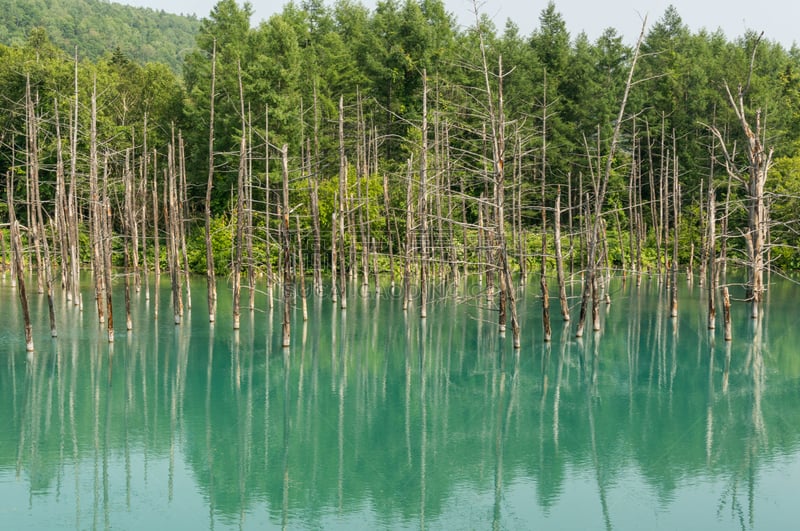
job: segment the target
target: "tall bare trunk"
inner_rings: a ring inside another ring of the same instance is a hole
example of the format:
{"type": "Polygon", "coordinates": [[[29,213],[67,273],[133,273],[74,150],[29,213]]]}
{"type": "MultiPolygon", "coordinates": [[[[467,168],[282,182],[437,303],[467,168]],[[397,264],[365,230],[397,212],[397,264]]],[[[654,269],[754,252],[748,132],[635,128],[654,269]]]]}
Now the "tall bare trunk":
{"type": "Polygon", "coordinates": [[[410,157],[407,162],[406,191],[406,231],[405,238],[403,288],[404,292],[403,299],[403,311],[407,310],[411,298],[410,287],[410,264],[412,255],[413,241],[413,215],[412,196],[413,182],[412,177],[413,173],[412,171],[413,161],[410,157]]]}
{"type": "Polygon", "coordinates": [[[283,253],[283,312],[282,335],[282,347],[289,347],[291,342],[290,310],[292,301],[291,263],[292,259],[291,248],[291,242],[289,232],[289,220],[290,216],[289,199],[288,151],[288,146],[284,144],[281,150],[282,174],[282,198],[281,229],[283,253]]]}
{"type": "Polygon", "coordinates": [[[237,331],[240,327],[241,270],[242,264],[245,214],[244,209],[244,183],[247,169],[246,158],[247,147],[246,124],[241,64],[238,64],[238,76],[241,122],[241,134],[239,156],[239,168],[237,177],[235,253],[232,272],[233,280],[233,329],[237,331]]]}
{"type": "MultiPolygon", "coordinates": [[[[348,172],[347,161],[345,154],[344,133],[344,119],[343,96],[339,97],[339,128],[338,132],[339,138],[339,156],[340,160],[339,183],[339,207],[337,219],[338,223],[338,230],[339,272],[340,276],[339,283],[339,303],[341,309],[346,309],[347,305],[347,279],[345,259],[345,220],[349,218],[345,205],[347,205],[347,176],[348,172]]],[[[353,261],[351,259],[351,267],[354,267],[353,261]]]]}
{"type": "Polygon", "coordinates": [[[210,95],[208,161],[208,174],[204,207],[206,258],[207,298],[209,321],[215,323],[216,305],[216,287],[215,268],[211,232],[211,201],[215,169],[215,162],[214,145],[216,85],[216,38],[212,47],[212,66],[210,95]]]}
{"type": "Polygon", "coordinates": [[[716,310],[715,299],[717,286],[716,284],[717,276],[716,245],[716,213],[715,190],[713,184],[710,184],[708,191],[707,211],[708,217],[707,225],[708,231],[706,255],[707,254],[709,266],[708,293],[708,329],[714,329],[716,325],[716,310]]]}
{"type": "Polygon", "coordinates": [[[427,72],[423,69],[422,122],[421,133],[422,139],[420,163],[420,170],[419,201],[418,212],[420,223],[420,315],[423,319],[427,317],[428,276],[428,256],[427,191],[428,141],[427,80],[427,72]]]}
{"type": "Polygon", "coordinates": [[[559,288],[559,295],[562,319],[566,322],[570,320],[570,315],[566,291],[564,267],[562,252],[561,237],[561,196],[559,187],[557,191],[554,216],[554,246],[556,259],[557,277],[559,288]]]}

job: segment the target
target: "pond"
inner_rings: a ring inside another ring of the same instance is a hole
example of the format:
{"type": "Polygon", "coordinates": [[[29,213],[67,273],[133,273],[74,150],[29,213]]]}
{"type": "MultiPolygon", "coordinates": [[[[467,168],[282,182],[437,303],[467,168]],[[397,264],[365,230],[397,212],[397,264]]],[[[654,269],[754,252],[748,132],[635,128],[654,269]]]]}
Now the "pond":
{"type": "MultiPolygon", "coordinates": [[[[518,294],[523,347],[513,351],[510,338],[498,337],[495,312],[477,282],[434,291],[426,321],[415,307],[404,313],[400,295],[383,286],[380,296],[351,285],[347,311],[338,310],[327,296],[309,298],[308,322],[294,309],[291,349],[281,349],[280,300],[271,311],[262,291],[257,294],[255,312],[243,307],[241,331],[231,331],[230,291],[221,286],[217,322],[210,327],[205,304],[205,279],[193,280],[193,305],[179,327],[172,324],[167,277],[161,278],[158,319],[154,318],[155,297],[133,296],[133,331],[126,334],[122,299],[116,300],[117,341],[110,346],[96,316],[87,277],[83,311],[57,296],[58,338],[50,340],[45,297],[32,295],[36,353],[26,355],[17,295],[7,276],[0,279],[0,517],[6,529],[616,529],[790,529],[800,521],[800,312],[796,312],[800,287],[773,277],[762,317],[752,321],[743,303],[733,303],[733,343],[723,342],[721,322],[713,340],[705,324],[704,289],[682,277],[679,319],[669,318],[667,296],[655,278],[644,277],[641,284],[616,278],[610,285],[612,304],[602,306],[603,331],[574,339],[574,323],[564,327],[554,300],[552,343],[541,341],[541,304],[535,279],[518,294]]],[[[570,286],[576,305],[581,285],[570,286]]]]}

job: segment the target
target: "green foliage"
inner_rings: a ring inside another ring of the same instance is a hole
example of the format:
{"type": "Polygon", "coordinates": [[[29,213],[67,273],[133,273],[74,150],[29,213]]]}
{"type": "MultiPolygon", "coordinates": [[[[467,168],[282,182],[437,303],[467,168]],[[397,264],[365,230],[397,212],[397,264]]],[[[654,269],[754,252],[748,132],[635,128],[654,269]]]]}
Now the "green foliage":
{"type": "MultiPolygon", "coordinates": [[[[214,257],[215,274],[220,276],[229,274],[232,261],[235,230],[235,220],[223,215],[214,217],[211,221],[211,244],[214,257]]],[[[187,237],[187,254],[190,270],[195,273],[206,274],[206,249],[204,229],[197,225],[187,237]]]]}
{"type": "MultiPolygon", "coordinates": [[[[57,3],[29,0],[23,4],[6,2],[7,23],[0,31],[0,63],[0,143],[0,172],[14,175],[17,198],[24,197],[26,115],[23,104],[27,79],[38,103],[42,191],[51,218],[53,214],[57,100],[62,149],[68,147],[67,130],[74,110],[72,44],[79,43],[77,187],[82,202],[87,203],[90,96],[96,82],[100,155],[108,153],[110,178],[118,182],[127,149],[134,154],[137,177],[146,170],[162,191],[168,143],[180,135],[185,145],[192,270],[205,271],[204,239],[197,222],[202,216],[207,176],[212,49],[216,51],[213,211],[215,264],[221,275],[229,268],[233,226],[232,198],[239,169],[241,137],[246,136],[259,215],[265,199],[271,203],[272,231],[280,172],[278,151],[284,143],[289,148],[290,198],[304,235],[311,233],[309,179],[318,181],[323,248],[329,249],[340,162],[338,99],[344,103],[344,153],[348,166],[348,196],[363,198],[355,212],[369,220],[369,233],[383,249],[391,239],[399,254],[406,232],[406,160],[411,159],[415,204],[422,142],[422,72],[428,76],[429,168],[432,189],[454,202],[453,218],[478,223],[477,197],[492,195],[489,107],[481,63],[484,51],[495,106],[502,84],[505,122],[506,214],[512,209],[512,185],[522,198],[522,226],[536,234],[542,198],[540,184],[545,178],[544,205],[550,213],[559,186],[565,209],[568,189],[576,220],[578,204],[604,167],[633,50],[612,27],[592,42],[583,33],[573,37],[553,2],[540,12],[539,27],[526,37],[511,21],[499,33],[488,17],[479,15],[475,26],[460,30],[441,0],[384,0],[371,9],[357,2],[341,0],[328,7],[322,0],[292,3],[256,28],[251,25],[252,5],[223,0],[201,21],[88,0],[73,0],[57,3]],[[388,177],[390,220],[386,219],[382,186],[384,173],[388,177]],[[149,160],[142,160],[145,115],[147,122],[149,160]],[[243,130],[240,79],[247,125],[243,130]],[[268,179],[273,191],[265,198],[264,180],[268,179]],[[181,66],[182,79],[172,72],[181,66]]],[[[761,108],[768,147],[775,147],[776,163],[768,180],[777,266],[796,267],[797,243],[793,227],[800,189],[800,54],[750,33],[731,41],[721,33],[692,32],[671,7],[647,31],[610,177],[605,208],[618,211],[623,235],[617,236],[614,218],[607,218],[611,259],[617,264],[628,249],[629,184],[634,166],[639,170],[644,220],[650,233],[643,252],[651,264],[655,257],[652,224],[662,181],[678,174],[682,192],[681,261],[688,260],[692,243],[698,253],[701,236],[700,196],[713,170],[718,191],[725,185],[719,148],[713,148],[707,124],[715,124],[740,147],[744,138],[724,90],[749,82],[746,103],[749,119],[761,108]],[[750,76],[749,61],[755,51],[756,62],[750,76]]],[[[742,188],[735,185],[728,233],[735,234],[746,225],[742,188]]],[[[255,251],[263,264],[274,255],[262,242],[255,251]]],[[[256,216],[257,232],[264,235],[264,216],[256,216]]],[[[17,213],[26,224],[27,209],[21,205],[17,213]]],[[[745,155],[739,148],[736,161],[743,166],[745,155]]],[[[742,242],[731,239],[731,249],[740,250],[742,242]]]]}
{"type": "Polygon", "coordinates": [[[0,21],[0,43],[19,46],[26,43],[37,47],[46,44],[41,50],[44,55],[51,54],[55,48],[73,54],[77,46],[80,55],[95,60],[109,56],[115,49],[140,63],[155,62],[166,64],[175,72],[179,69],[184,53],[193,46],[199,23],[193,16],[173,15],[160,10],[134,7],[97,0],[60,0],[56,2],[40,0],[0,0],[0,8],[4,15],[0,21]],[[46,32],[50,40],[39,37],[46,32]]]}

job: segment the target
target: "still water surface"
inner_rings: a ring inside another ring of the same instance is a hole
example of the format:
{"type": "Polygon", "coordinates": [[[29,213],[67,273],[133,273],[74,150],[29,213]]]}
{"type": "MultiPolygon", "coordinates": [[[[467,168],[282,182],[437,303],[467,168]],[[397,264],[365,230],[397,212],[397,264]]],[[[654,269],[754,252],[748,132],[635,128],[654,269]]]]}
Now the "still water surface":
{"type": "Polygon", "coordinates": [[[117,342],[109,348],[86,290],[84,313],[59,298],[59,338],[50,341],[45,298],[33,296],[37,353],[26,356],[17,299],[8,278],[1,278],[0,289],[0,527],[6,529],[588,529],[795,529],[800,519],[800,336],[799,287],[773,278],[767,311],[757,322],[749,319],[742,304],[734,305],[734,342],[710,341],[701,304],[702,290],[683,281],[679,320],[668,318],[667,301],[655,280],[645,279],[640,287],[614,280],[611,306],[603,308],[603,331],[578,341],[553,307],[554,331],[551,345],[541,343],[541,305],[532,284],[519,295],[524,347],[516,353],[496,332],[496,316],[475,284],[436,295],[426,323],[384,288],[383,295],[351,296],[346,312],[335,310],[329,299],[310,299],[307,325],[296,310],[290,351],[281,349],[279,300],[271,313],[263,295],[257,296],[255,313],[243,308],[242,330],[232,333],[228,292],[222,289],[217,324],[209,328],[203,279],[193,285],[194,305],[180,327],[172,325],[167,279],[162,279],[158,320],[153,319],[154,297],[134,296],[134,331],[128,335],[117,309],[117,342]]]}

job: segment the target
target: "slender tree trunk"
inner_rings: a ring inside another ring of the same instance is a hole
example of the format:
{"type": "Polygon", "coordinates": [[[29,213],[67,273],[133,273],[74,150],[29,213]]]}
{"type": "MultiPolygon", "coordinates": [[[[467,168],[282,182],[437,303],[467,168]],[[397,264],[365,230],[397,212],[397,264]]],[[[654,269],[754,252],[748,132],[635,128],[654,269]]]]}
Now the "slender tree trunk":
{"type": "Polygon", "coordinates": [[[26,74],[26,95],[25,99],[26,117],[26,177],[28,197],[27,205],[28,209],[28,227],[30,239],[33,245],[36,262],[37,293],[44,293],[45,284],[44,273],[44,263],[42,255],[42,238],[47,239],[38,220],[39,205],[41,201],[39,190],[38,134],[37,129],[37,122],[30,84],[30,76],[26,74]]]}
{"type": "Polygon", "coordinates": [[[715,329],[716,323],[716,310],[715,299],[717,286],[716,285],[717,268],[715,247],[716,245],[716,214],[715,191],[713,184],[709,184],[708,193],[707,210],[708,218],[707,226],[708,232],[706,256],[707,255],[710,268],[708,283],[708,329],[715,329]]]}
{"type": "Polygon", "coordinates": [[[107,319],[107,335],[109,343],[113,343],[115,338],[114,333],[112,294],[112,213],[110,198],[108,193],[109,179],[109,154],[106,152],[104,156],[103,171],[102,208],[101,224],[103,259],[103,272],[105,288],[107,319]]]}
{"type": "MultiPolygon", "coordinates": [[[[586,305],[588,301],[587,293],[593,293],[593,303],[594,327],[597,332],[599,327],[598,297],[596,283],[597,255],[597,242],[602,222],[602,209],[609,180],[611,176],[615,155],[618,145],[621,127],[639,53],[640,46],[643,40],[646,23],[646,16],[642,27],[634,52],[622,100],[613,133],[604,171],[600,177],[594,203],[594,215],[592,221],[592,227],[589,233],[588,265],[589,271],[584,290],[577,335],[579,338],[582,334],[586,311],[586,305]]],[[[587,223],[588,221],[588,199],[587,201],[587,223]]]]}
{"type": "Polygon", "coordinates": [[[39,187],[39,144],[38,140],[39,132],[38,122],[33,101],[30,96],[29,80],[27,91],[29,148],[28,159],[29,163],[28,172],[33,189],[34,206],[33,204],[34,220],[30,224],[33,229],[32,233],[36,243],[41,237],[41,242],[43,254],[42,260],[39,264],[40,269],[39,274],[43,276],[47,296],[51,337],[57,337],[57,331],[54,308],[52,268],[50,252],[46,229],[44,221],[42,202],[39,187]]]}
{"type": "Polygon", "coordinates": [[[410,157],[407,162],[406,195],[406,208],[405,247],[403,285],[404,294],[403,299],[403,311],[407,310],[411,298],[410,287],[410,266],[412,254],[413,240],[413,217],[412,194],[412,177],[413,173],[412,171],[413,161],[410,157]]]}
{"type": "Polygon", "coordinates": [[[80,290],[80,272],[79,237],[76,182],[77,178],[77,160],[78,126],[79,95],[78,86],[78,59],[76,46],[74,65],[74,92],[72,106],[70,134],[70,182],[68,194],[68,209],[69,223],[71,234],[70,259],[73,295],[73,303],[82,308],[82,298],[80,290]]]}
{"type": "Polygon", "coordinates": [[[271,225],[271,200],[270,173],[270,158],[269,125],[269,106],[265,106],[265,237],[267,254],[267,291],[268,305],[271,311],[274,306],[274,278],[272,266],[272,248],[271,225]]]}
{"type": "Polygon", "coordinates": [[[55,215],[61,260],[61,283],[68,302],[72,300],[74,291],[71,284],[72,280],[70,262],[70,237],[67,195],[66,194],[65,171],[58,100],[54,98],[54,104],[56,136],[56,180],[55,215]]]}
{"type": "Polygon", "coordinates": [[[246,121],[245,115],[241,65],[238,64],[238,78],[240,102],[241,124],[241,137],[240,142],[239,165],[237,180],[235,255],[233,267],[233,329],[237,331],[240,327],[241,274],[245,216],[244,207],[244,184],[247,168],[246,154],[247,150],[246,121]]]}
{"type": "Polygon", "coordinates": [[[301,298],[303,318],[304,322],[308,320],[307,297],[305,282],[304,260],[302,248],[303,247],[300,232],[300,223],[299,216],[296,216],[297,238],[297,243],[298,247],[297,251],[298,271],[298,277],[297,281],[299,284],[301,298]]]}
{"type": "Polygon", "coordinates": [[[388,173],[383,173],[383,187],[384,207],[386,223],[386,232],[389,251],[389,263],[390,281],[391,289],[393,290],[395,286],[394,255],[393,243],[394,241],[393,233],[391,224],[393,217],[390,208],[390,203],[388,189],[388,173]]]}
{"type": "Polygon", "coordinates": [[[560,186],[557,192],[555,205],[554,220],[554,246],[556,259],[557,277],[559,288],[559,295],[562,319],[566,322],[570,320],[570,314],[566,292],[565,277],[561,241],[561,203],[560,186]]]}
{"type": "Polygon", "coordinates": [[[208,174],[204,207],[206,258],[207,296],[209,319],[211,323],[215,322],[216,306],[216,289],[215,268],[211,232],[211,201],[215,169],[214,139],[216,86],[216,39],[214,39],[212,49],[212,64],[210,98],[209,127],[209,141],[208,174]]]}
{"type": "Polygon", "coordinates": [[[320,152],[319,129],[319,117],[317,87],[316,78],[314,84],[314,150],[313,154],[314,158],[313,173],[311,180],[311,193],[312,225],[314,233],[314,288],[317,293],[321,295],[323,289],[322,282],[321,247],[321,233],[319,207],[318,190],[320,171],[320,152]]]}
{"type": "MultiPolygon", "coordinates": [[[[347,189],[347,176],[348,172],[347,161],[345,154],[344,133],[344,119],[343,96],[339,97],[339,154],[340,160],[339,185],[339,209],[338,216],[339,232],[338,236],[339,240],[339,272],[340,276],[339,287],[339,303],[341,309],[346,309],[347,305],[347,280],[345,258],[345,220],[349,218],[348,214],[345,208],[348,196],[347,189]]],[[[354,267],[353,261],[351,258],[351,267],[354,267]]]]}
{"type": "Polygon", "coordinates": [[[178,185],[178,202],[176,214],[178,217],[178,222],[177,226],[179,230],[178,234],[183,265],[183,279],[185,284],[186,294],[186,308],[190,310],[192,305],[191,298],[191,281],[186,241],[187,226],[187,207],[188,203],[187,182],[185,163],[185,155],[184,144],[181,131],[179,129],[178,136],[178,176],[179,180],[178,185]]]}
{"type": "Polygon", "coordinates": [[[422,138],[420,168],[419,204],[418,208],[420,225],[420,315],[423,319],[427,317],[428,279],[428,255],[427,192],[428,140],[427,77],[427,72],[423,69],[422,76],[423,84],[422,107],[422,121],[421,134],[422,138]]]}
{"type": "Polygon", "coordinates": [[[136,222],[133,210],[133,177],[131,167],[131,152],[128,148],[125,153],[125,164],[123,172],[124,190],[124,211],[123,215],[124,223],[124,259],[125,263],[124,280],[126,319],[126,328],[129,332],[133,327],[131,314],[130,293],[130,276],[131,272],[130,255],[130,249],[133,237],[133,232],[136,222]]]}
{"type": "Polygon", "coordinates": [[[291,308],[293,286],[291,280],[291,242],[289,232],[289,219],[290,215],[289,200],[288,148],[287,144],[283,144],[281,151],[282,173],[282,202],[281,229],[283,248],[283,312],[282,335],[282,347],[289,347],[291,342],[290,308],[291,308]]]}
{"type": "Polygon", "coordinates": [[[549,296],[547,286],[547,221],[545,205],[546,200],[547,150],[547,73],[545,69],[544,74],[544,82],[542,116],[542,143],[541,198],[541,257],[540,284],[542,300],[543,340],[548,343],[551,339],[551,328],[550,317],[549,296]]]}
{"type": "Polygon", "coordinates": [[[153,171],[152,194],[153,231],[154,264],[155,282],[154,319],[158,319],[160,292],[160,282],[161,268],[159,222],[158,175],[158,157],[157,152],[154,148],[153,153],[153,171]]]}
{"type": "Polygon", "coordinates": [[[93,80],[91,106],[89,160],[90,204],[92,239],[92,255],[93,261],[92,265],[95,284],[95,294],[99,323],[103,324],[105,320],[105,280],[103,272],[104,268],[102,229],[104,217],[98,189],[98,180],[99,166],[97,140],[97,133],[96,76],[93,80]]]}
{"type": "Polygon", "coordinates": [[[183,305],[180,275],[179,247],[178,234],[179,221],[177,213],[177,170],[175,160],[175,138],[173,125],[172,140],[169,146],[164,195],[165,205],[164,209],[168,235],[168,260],[172,290],[173,312],[174,324],[180,324],[183,316],[183,305]]]}
{"type": "Polygon", "coordinates": [[[148,131],[147,112],[145,112],[143,119],[143,141],[142,160],[139,192],[141,199],[141,225],[140,229],[141,237],[144,277],[145,275],[145,300],[150,300],[150,277],[147,256],[147,247],[146,243],[147,239],[146,233],[147,221],[147,203],[148,181],[148,166],[149,154],[147,142],[148,140],[148,131]]]}
{"type": "Polygon", "coordinates": [[[673,245],[671,295],[671,317],[676,318],[678,313],[678,294],[677,279],[679,267],[678,250],[679,236],[680,187],[678,177],[678,160],[676,150],[673,149],[674,156],[673,167],[674,172],[673,177],[673,245]]]}

